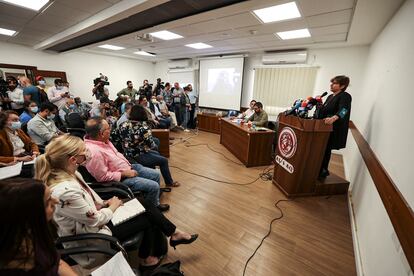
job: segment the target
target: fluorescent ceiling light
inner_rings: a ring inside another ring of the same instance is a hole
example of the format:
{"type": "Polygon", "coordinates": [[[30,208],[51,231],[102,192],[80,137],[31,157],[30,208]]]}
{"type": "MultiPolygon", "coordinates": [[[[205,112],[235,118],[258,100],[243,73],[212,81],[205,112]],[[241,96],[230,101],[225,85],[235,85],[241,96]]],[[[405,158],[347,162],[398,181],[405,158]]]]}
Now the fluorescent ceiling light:
{"type": "Polygon", "coordinates": [[[133,53],[136,54],[146,56],[151,56],[153,57],[157,55],[144,51],[138,51],[133,53]]]}
{"type": "Polygon", "coordinates": [[[293,39],[310,37],[311,35],[308,29],[306,27],[305,29],[294,30],[290,31],[280,32],[275,33],[283,40],[293,39]]]}
{"type": "Polygon", "coordinates": [[[98,47],[111,50],[117,50],[115,51],[125,49],[124,47],[117,46],[106,44],[102,45],[98,46],[98,47]]]}
{"type": "Polygon", "coordinates": [[[184,46],[190,47],[196,49],[203,49],[210,48],[213,46],[203,43],[195,43],[191,44],[188,44],[184,46]]]}
{"type": "Polygon", "coordinates": [[[274,6],[266,8],[255,10],[253,11],[256,16],[264,23],[267,23],[279,21],[301,17],[301,15],[299,11],[295,2],[290,2],[288,3],[274,6]]]}
{"type": "Polygon", "coordinates": [[[29,9],[33,10],[38,11],[43,7],[50,1],[48,0],[2,0],[2,2],[10,3],[11,4],[29,9]]]}
{"type": "Polygon", "coordinates": [[[2,28],[0,28],[0,33],[1,35],[12,36],[16,33],[16,31],[2,28]]]}
{"type": "Polygon", "coordinates": [[[184,37],[182,36],[169,31],[163,30],[164,31],[154,32],[149,34],[160,39],[165,40],[170,40],[182,38],[184,37]]]}

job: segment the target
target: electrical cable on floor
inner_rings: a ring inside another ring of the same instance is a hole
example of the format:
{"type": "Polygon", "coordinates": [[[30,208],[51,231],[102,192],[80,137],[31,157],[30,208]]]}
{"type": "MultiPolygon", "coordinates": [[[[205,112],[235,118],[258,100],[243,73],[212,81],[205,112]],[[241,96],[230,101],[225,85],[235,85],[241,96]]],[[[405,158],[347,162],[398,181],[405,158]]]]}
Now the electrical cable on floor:
{"type": "Polygon", "coordinates": [[[279,210],[280,214],[280,215],[271,220],[267,234],[262,238],[260,243],[257,247],[253,253],[248,259],[245,264],[242,275],[244,276],[248,265],[251,260],[255,255],[259,249],[262,245],[265,239],[270,236],[270,234],[272,231],[272,224],[277,220],[279,220],[283,218],[284,216],[284,214],[280,207],[277,205],[281,202],[285,202],[292,201],[292,200],[287,199],[283,199],[279,200],[273,205],[279,210]]]}
{"type": "Polygon", "coordinates": [[[181,140],[180,141],[172,144],[171,143],[170,147],[174,146],[178,144],[187,142],[188,140],[193,138],[197,136],[198,136],[198,131],[193,133],[195,133],[195,134],[191,136],[186,138],[179,137],[177,138],[181,140]]]}
{"type": "Polygon", "coordinates": [[[244,164],[237,162],[231,159],[221,152],[218,151],[212,148],[209,143],[192,144],[189,142],[187,141],[184,143],[186,147],[193,147],[205,145],[206,147],[212,151],[221,155],[226,159],[229,161],[238,165],[244,166],[244,164]]]}

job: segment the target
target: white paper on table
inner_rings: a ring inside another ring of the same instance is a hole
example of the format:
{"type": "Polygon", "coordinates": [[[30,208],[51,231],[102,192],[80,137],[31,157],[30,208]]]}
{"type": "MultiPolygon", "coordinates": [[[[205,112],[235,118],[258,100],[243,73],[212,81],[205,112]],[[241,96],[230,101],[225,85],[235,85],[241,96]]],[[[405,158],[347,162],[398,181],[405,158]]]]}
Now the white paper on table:
{"type": "Polygon", "coordinates": [[[4,179],[16,176],[20,174],[22,169],[22,166],[23,162],[18,162],[17,164],[10,166],[0,167],[0,179],[4,179]]]}
{"type": "Polygon", "coordinates": [[[35,158],[31,161],[26,161],[25,160],[24,165],[27,165],[34,164],[36,160],[36,158],[35,158]]]}
{"type": "Polygon", "coordinates": [[[136,276],[136,275],[133,271],[121,252],[119,252],[108,261],[90,274],[93,276],[111,276],[115,275],[124,276],[136,276]]]}

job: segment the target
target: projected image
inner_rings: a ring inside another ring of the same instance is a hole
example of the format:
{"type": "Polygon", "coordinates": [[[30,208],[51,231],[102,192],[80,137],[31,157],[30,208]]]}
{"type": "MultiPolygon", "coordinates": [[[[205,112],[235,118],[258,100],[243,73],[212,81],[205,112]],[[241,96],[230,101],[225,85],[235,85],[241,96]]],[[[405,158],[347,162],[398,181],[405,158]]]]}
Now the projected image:
{"type": "Polygon", "coordinates": [[[240,73],[236,72],[236,68],[218,68],[214,69],[208,69],[208,83],[207,92],[212,93],[220,91],[224,94],[232,94],[234,89],[236,85],[240,80],[240,73]]]}

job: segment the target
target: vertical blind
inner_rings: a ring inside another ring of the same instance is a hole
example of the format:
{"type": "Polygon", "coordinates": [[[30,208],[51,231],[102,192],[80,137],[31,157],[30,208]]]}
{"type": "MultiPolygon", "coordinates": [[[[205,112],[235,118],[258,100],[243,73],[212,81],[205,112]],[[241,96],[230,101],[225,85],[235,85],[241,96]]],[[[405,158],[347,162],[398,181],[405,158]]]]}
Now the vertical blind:
{"type": "Polygon", "coordinates": [[[255,73],[253,94],[253,98],[258,101],[262,102],[267,110],[266,106],[270,107],[283,108],[291,106],[294,101],[299,98],[304,98],[313,95],[313,91],[318,67],[286,67],[282,68],[256,68],[255,73]]]}

